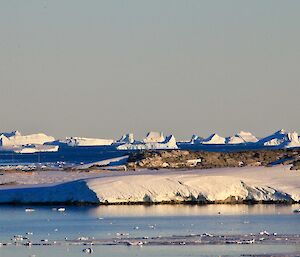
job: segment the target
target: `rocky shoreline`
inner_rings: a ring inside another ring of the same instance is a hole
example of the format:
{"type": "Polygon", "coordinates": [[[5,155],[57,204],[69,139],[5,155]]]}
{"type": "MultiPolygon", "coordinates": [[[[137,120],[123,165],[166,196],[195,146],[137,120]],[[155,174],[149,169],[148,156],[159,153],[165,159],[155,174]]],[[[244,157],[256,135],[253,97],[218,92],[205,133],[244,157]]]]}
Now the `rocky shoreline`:
{"type": "Polygon", "coordinates": [[[291,165],[291,170],[300,170],[300,149],[286,149],[284,150],[253,150],[234,152],[216,152],[200,151],[178,150],[143,151],[132,153],[129,157],[127,167],[129,170],[148,169],[181,169],[185,168],[192,169],[194,168],[199,169],[234,167],[266,166],[265,167],[281,164],[286,165],[291,165]]]}
{"type": "Polygon", "coordinates": [[[171,245],[176,245],[180,246],[185,245],[230,245],[236,244],[241,245],[262,245],[266,244],[271,245],[278,245],[282,244],[287,245],[296,245],[300,243],[300,238],[298,234],[284,234],[270,233],[266,231],[262,231],[258,233],[228,235],[216,235],[208,233],[200,234],[178,235],[167,236],[139,237],[131,237],[126,234],[110,238],[101,239],[86,237],[80,237],[76,239],[57,240],[51,241],[45,240],[45,239],[38,242],[32,242],[28,236],[16,235],[8,242],[2,242],[0,246],[63,246],[77,245],[86,246],[115,246],[119,245],[132,246],[148,246],[171,245]]]}

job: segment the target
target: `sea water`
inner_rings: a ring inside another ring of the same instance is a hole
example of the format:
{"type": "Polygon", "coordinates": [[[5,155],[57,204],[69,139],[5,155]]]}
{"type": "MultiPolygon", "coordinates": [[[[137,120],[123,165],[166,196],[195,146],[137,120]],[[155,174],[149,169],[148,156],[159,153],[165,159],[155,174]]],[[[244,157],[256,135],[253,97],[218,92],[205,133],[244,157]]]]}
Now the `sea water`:
{"type": "MultiPolygon", "coordinates": [[[[300,234],[300,214],[292,213],[294,209],[299,209],[300,205],[205,205],[201,206],[195,205],[154,205],[150,206],[138,205],[117,205],[113,206],[85,207],[63,206],[0,206],[0,242],[4,243],[9,242],[14,235],[28,236],[32,242],[39,242],[46,239],[50,241],[70,239],[76,239],[82,237],[93,237],[97,239],[113,238],[120,234],[127,234],[131,237],[144,237],[182,235],[209,233],[217,235],[258,233],[265,230],[271,233],[286,234],[300,234]],[[64,207],[66,211],[60,212],[56,210],[60,207],[64,207]]],[[[300,253],[300,245],[258,245],[212,245],[190,246],[121,246],[92,246],[95,256],[120,256],[124,257],[131,256],[239,256],[247,254],[284,253],[300,253]]],[[[33,246],[29,247],[9,245],[0,247],[0,257],[25,256],[85,256],[82,250],[87,247],[82,245],[42,246],[33,246]]]]}

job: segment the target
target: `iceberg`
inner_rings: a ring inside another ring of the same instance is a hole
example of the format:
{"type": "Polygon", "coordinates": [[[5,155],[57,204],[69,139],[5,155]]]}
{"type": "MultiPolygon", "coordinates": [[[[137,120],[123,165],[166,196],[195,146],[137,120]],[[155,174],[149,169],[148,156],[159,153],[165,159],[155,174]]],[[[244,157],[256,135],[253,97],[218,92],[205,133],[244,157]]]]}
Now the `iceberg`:
{"type": "Polygon", "coordinates": [[[134,143],[135,139],[134,141],[134,137],[133,133],[127,133],[129,134],[124,134],[118,141],[117,139],[117,143],[134,143]]]}
{"type": "Polygon", "coordinates": [[[248,132],[246,132],[242,131],[231,137],[226,138],[226,143],[229,144],[235,144],[250,143],[254,143],[258,142],[258,140],[252,133],[248,132]]]}
{"type": "Polygon", "coordinates": [[[198,136],[199,135],[192,135],[191,140],[188,142],[191,144],[198,144],[202,143],[204,139],[203,138],[198,136]]]}
{"type": "Polygon", "coordinates": [[[235,136],[237,136],[244,140],[245,143],[251,143],[249,142],[253,143],[258,142],[258,139],[251,133],[249,132],[241,131],[235,136]]]}
{"type": "Polygon", "coordinates": [[[178,149],[178,148],[175,137],[172,134],[164,139],[164,141],[160,142],[149,142],[145,143],[145,141],[141,142],[132,143],[126,144],[121,145],[116,148],[119,150],[149,150],[168,149],[178,149]]]}
{"type": "Polygon", "coordinates": [[[55,145],[28,145],[28,146],[12,148],[15,153],[23,153],[21,154],[28,153],[32,153],[49,152],[57,152],[59,150],[59,146],[55,145]]]}
{"type": "Polygon", "coordinates": [[[59,142],[67,144],[69,146],[75,147],[76,146],[104,146],[113,145],[111,144],[115,141],[112,139],[103,139],[93,138],[75,137],[68,137],[64,140],[59,142]]]}
{"type": "Polygon", "coordinates": [[[287,139],[285,143],[285,147],[288,148],[296,147],[300,147],[300,140],[297,132],[291,132],[287,133],[287,139]]]}
{"type": "Polygon", "coordinates": [[[285,148],[300,147],[300,142],[299,137],[297,132],[286,132],[286,131],[282,129],[278,131],[269,136],[265,137],[258,141],[259,146],[260,145],[267,146],[275,146],[281,148],[285,148]]]}
{"type": "Polygon", "coordinates": [[[21,134],[17,129],[16,131],[8,132],[0,132],[0,135],[4,135],[5,137],[9,137],[16,136],[16,135],[20,136],[21,134]]]}
{"type": "Polygon", "coordinates": [[[27,145],[37,144],[38,145],[42,145],[46,143],[52,142],[56,139],[55,138],[51,136],[47,136],[47,135],[42,133],[27,135],[21,135],[21,133],[17,131],[10,133],[2,133],[0,136],[0,145],[4,148],[27,145]]]}
{"type": "Polygon", "coordinates": [[[207,138],[202,141],[202,144],[225,144],[226,140],[225,138],[220,136],[217,134],[213,134],[211,135],[207,138]]]}
{"type": "Polygon", "coordinates": [[[143,142],[146,143],[161,143],[165,141],[165,138],[162,132],[156,132],[152,131],[147,134],[146,138],[143,139],[143,142]]]}

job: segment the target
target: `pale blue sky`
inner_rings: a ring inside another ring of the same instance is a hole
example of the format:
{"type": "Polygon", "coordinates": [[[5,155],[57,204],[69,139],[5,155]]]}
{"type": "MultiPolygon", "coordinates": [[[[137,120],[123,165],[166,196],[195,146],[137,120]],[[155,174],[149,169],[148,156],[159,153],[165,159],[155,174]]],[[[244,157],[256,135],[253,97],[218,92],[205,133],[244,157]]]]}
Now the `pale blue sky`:
{"type": "Polygon", "coordinates": [[[96,1],[54,0],[44,1],[0,0],[0,88],[1,95],[0,108],[1,130],[19,129],[25,133],[43,131],[58,137],[69,135],[97,137],[118,137],[123,133],[131,131],[140,137],[150,130],[161,130],[167,134],[172,132],[179,138],[187,138],[194,133],[205,136],[215,131],[224,136],[232,134],[242,129],[251,131],[258,136],[262,136],[282,127],[300,131],[300,1],[220,1],[177,1],[173,0],[155,1],[96,1]]]}

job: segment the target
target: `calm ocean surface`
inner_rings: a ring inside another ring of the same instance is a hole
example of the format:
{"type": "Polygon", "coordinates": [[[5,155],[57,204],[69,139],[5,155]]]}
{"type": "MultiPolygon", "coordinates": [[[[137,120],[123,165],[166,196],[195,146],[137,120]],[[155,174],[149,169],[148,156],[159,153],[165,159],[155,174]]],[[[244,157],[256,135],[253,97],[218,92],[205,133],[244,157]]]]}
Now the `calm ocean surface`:
{"type": "MultiPolygon", "coordinates": [[[[35,212],[24,212],[29,206],[0,206],[0,242],[9,242],[14,235],[24,235],[28,232],[33,232],[29,237],[34,242],[38,242],[42,239],[54,240],[75,239],[80,237],[111,238],[120,233],[128,233],[130,237],[141,236],[160,236],[183,235],[207,233],[218,234],[235,234],[258,233],[264,230],[271,232],[290,234],[300,234],[300,214],[293,213],[293,209],[299,209],[300,205],[213,205],[204,206],[170,205],[140,206],[130,206],[67,207],[65,212],[51,211],[54,206],[48,207],[33,207],[35,212]]],[[[145,246],[141,247],[135,246],[130,247],[124,246],[93,246],[94,251],[93,256],[216,256],[239,256],[243,254],[286,253],[300,252],[300,245],[206,245],[204,246],[145,246]]],[[[88,254],[82,252],[83,246],[34,246],[30,247],[20,246],[1,246],[0,251],[0,257],[43,256],[84,256],[88,254]]]]}

